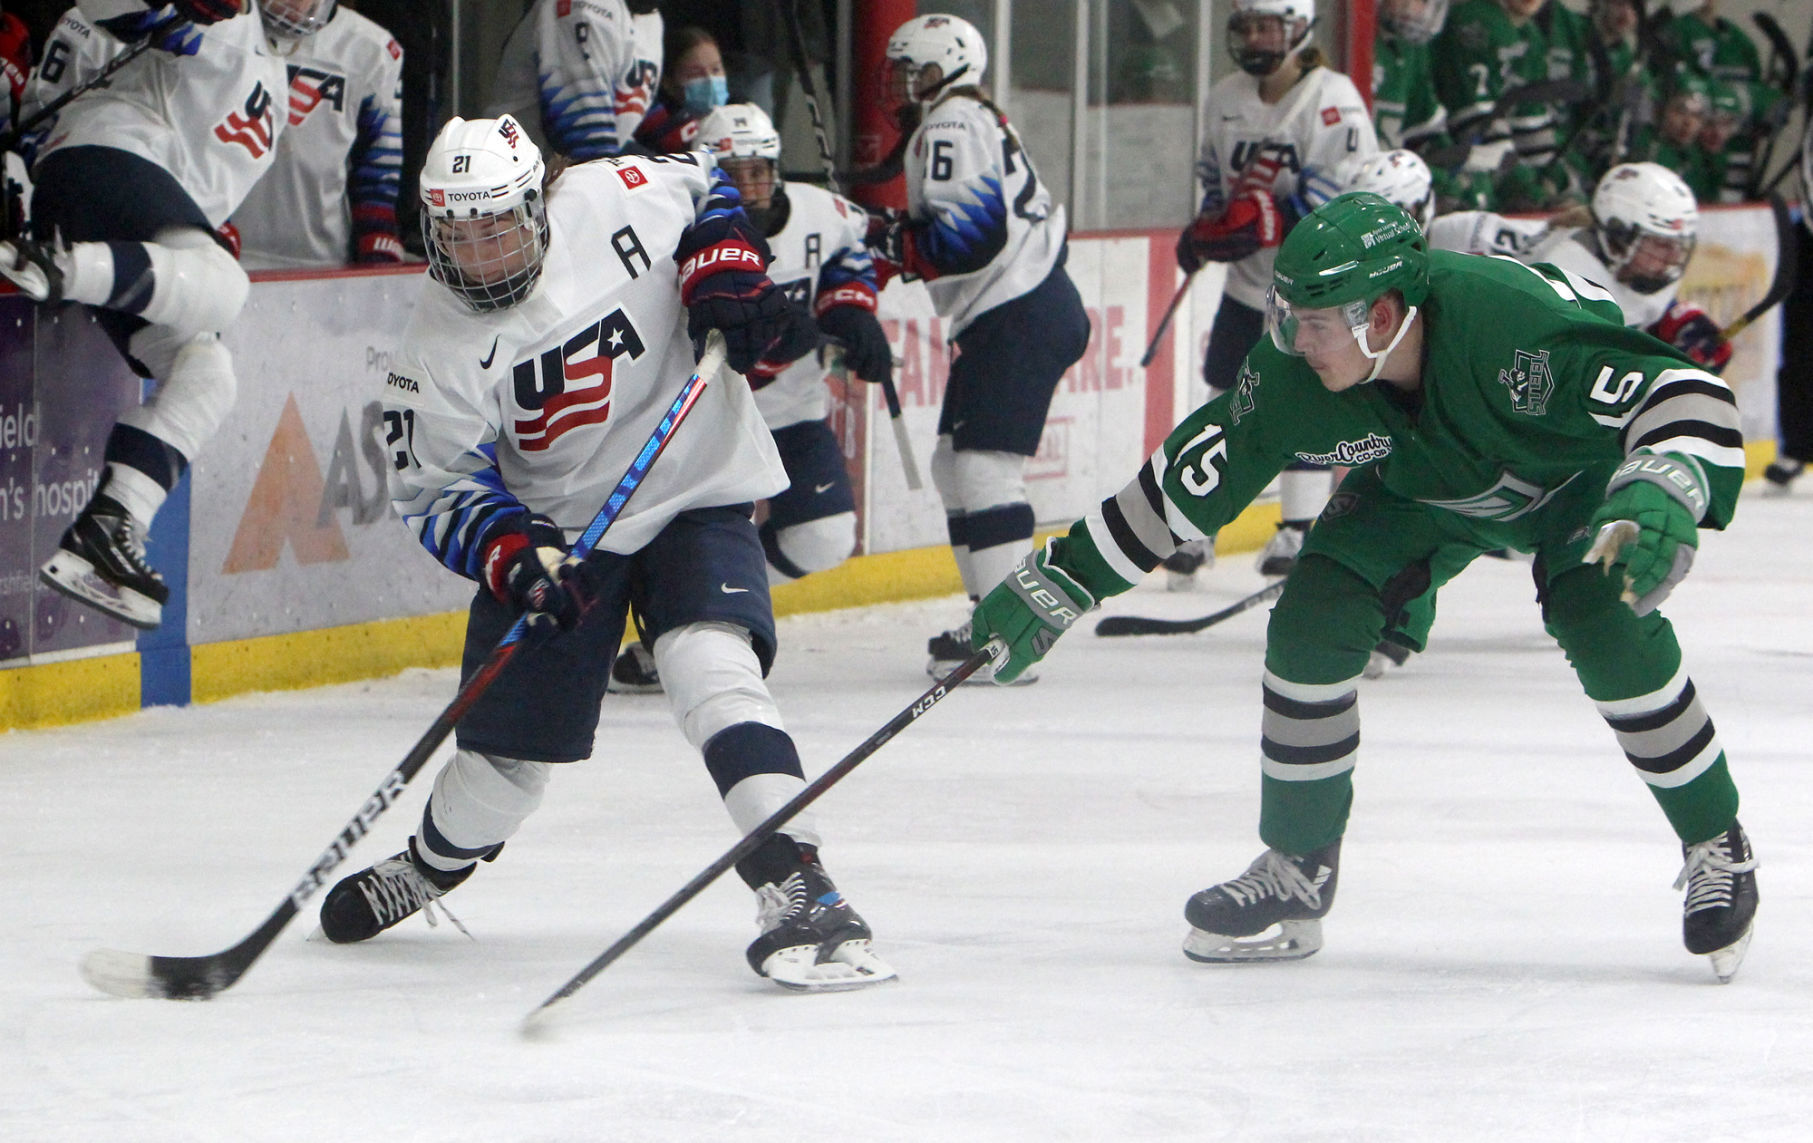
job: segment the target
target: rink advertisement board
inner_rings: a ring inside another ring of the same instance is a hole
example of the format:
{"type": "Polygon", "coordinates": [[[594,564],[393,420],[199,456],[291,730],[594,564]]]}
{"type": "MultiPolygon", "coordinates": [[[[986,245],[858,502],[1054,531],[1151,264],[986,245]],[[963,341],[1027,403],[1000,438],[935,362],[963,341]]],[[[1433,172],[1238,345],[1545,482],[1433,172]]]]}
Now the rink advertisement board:
{"type": "MultiPolygon", "coordinates": [[[[252,671],[229,687],[210,683],[199,665],[192,692],[199,696],[307,681],[322,647],[358,648],[388,624],[436,621],[410,637],[454,642],[473,587],[428,558],[389,509],[378,393],[420,284],[419,270],[255,275],[250,301],[228,337],[239,379],[237,403],[152,530],[153,560],[172,582],[166,630],[141,636],[37,585],[35,572],[99,475],[106,435],[116,414],[137,398],[139,384],[83,309],[42,310],[0,292],[0,669],[0,710],[0,727],[66,720],[41,714],[20,677],[44,666],[137,650],[142,684],[128,703],[188,700],[188,663],[208,664],[255,644],[287,660],[282,684],[252,671]],[[326,634],[343,641],[281,642],[326,634]]],[[[1027,491],[1041,526],[1062,526],[1123,486],[1179,419],[1206,398],[1199,366],[1219,299],[1220,266],[1196,275],[1150,368],[1138,362],[1182,280],[1172,257],[1173,232],[1128,231],[1072,237],[1068,266],[1092,323],[1088,351],[1059,384],[1039,451],[1027,468],[1027,491]]],[[[903,416],[923,488],[910,491],[880,389],[829,375],[834,424],[857,489],[862,554],[926,555],[920,569],[949,562],[943,511],[931,478],[938,413],[956,345],[921,284],[895,281],[881,295],[880,316],[894,351],[903,416]]],[[[1766,292],[1776,258],[1771,215],[1764,208],[1712,208],[1703,212],[1699,248],[1681,293],[1724,324],[1766,292]]],[[[1779,320],[1772,312],[1741,337],[1727,377],[1738,396],[1749,441],[1772,440],[1779,320]]]]}

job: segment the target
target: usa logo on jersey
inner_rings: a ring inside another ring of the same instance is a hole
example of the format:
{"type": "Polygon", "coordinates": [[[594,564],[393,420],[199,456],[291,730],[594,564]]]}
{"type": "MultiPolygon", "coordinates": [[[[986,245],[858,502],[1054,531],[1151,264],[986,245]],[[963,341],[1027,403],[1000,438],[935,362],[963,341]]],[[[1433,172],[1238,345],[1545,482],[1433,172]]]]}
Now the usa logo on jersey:
{"type": "Polygon", "coordinates": [[[214,135],[224,143],[244,146],[254,158],[262,158],[272,147],[275,127],[271,96],[259,81],[248,96],[241,110],[231,113],[220,123],[214,127],[214,135]]]}
{"type": "Polygon", "coordinates": [[[605,422],[609,416],[615,358],[628,354],[633,361],[645,352],[644,342],[620,308],[596,324],[587,327],[562,343],[511,367],[516,406],[535,415],[512,421],[519,448],[525,452],[545,451],[564,434],[580,426],[605,422]]]}

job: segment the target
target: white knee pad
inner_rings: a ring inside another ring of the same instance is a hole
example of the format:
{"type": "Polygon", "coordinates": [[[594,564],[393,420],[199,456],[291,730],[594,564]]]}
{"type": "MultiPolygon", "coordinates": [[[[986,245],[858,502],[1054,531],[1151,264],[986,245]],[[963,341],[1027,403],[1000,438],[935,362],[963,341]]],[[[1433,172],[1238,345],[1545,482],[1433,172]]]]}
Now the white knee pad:
{"type": "MultiPolygon", "coordinates": [[[[509,839],[541,802],[552,767],[547,763],[496,757],[458,749],[436,778],[430,801],[430,815],[434,826],[451,845],[467,851],[489,849],[509,839]]],[[[417,848],[431,865],[451,869],[462,867],[470,861],[417,848]]]]}
{"type": "Polygon", "coordinates": [[[956,494],[965,513],[974,513],[1005,505],[1020,503],[1026,500],[1024,473],[1027,458],[1019,454],[1001,451],[958,451],[953,454],[953,471],[956,494]]]}
{"type": "MultiPolygon", "coordinates": [[[[856,537],[856,519],[853,512],[844,512],[779,529],[775,534],[775,543],[784,557],[803,572],[809,574],[838,566],[854,552],[856,537]]],[[[770,583],[788,582],[789,578],[770,565],[770,583]]]]}
{"type": "Polygon", "coordinates": [[[747,631],[731,623],[709,622],[686,625],[660,635],[653,649],[660,678],[675,719],[688,741],[698,750],[717,733],[736,724],[753,722],[784,729],[777,705],[768,692],[747,631]]]}
{"type": "Polygon", "coordinates": [[[229,327],[244,305],[249,292],[249,279],[237,260],[205,232],[193,227],[170,227],[159,232],[154,242],[144,244],[152,265],[152,296],[138,316],[154,324],[170,326],[187,333],[218,332],[229,327]]]}
{"type": "Polygon", "coordinates": [[[159,384],[148,402],[127,412],[120,420],[141,429],[174,447],[192,461],[231,411],[236,395],[236,379],[231,354],[213,332],[193,335],[169,355],[167,367],[153,359],[165,357],[171,341],[165,330],[150,336],[135,336],[130,343],[133,355],[153,370],[159,384]],[[138,349],[144,343],[150,356],[142,356],[138,349]]]}

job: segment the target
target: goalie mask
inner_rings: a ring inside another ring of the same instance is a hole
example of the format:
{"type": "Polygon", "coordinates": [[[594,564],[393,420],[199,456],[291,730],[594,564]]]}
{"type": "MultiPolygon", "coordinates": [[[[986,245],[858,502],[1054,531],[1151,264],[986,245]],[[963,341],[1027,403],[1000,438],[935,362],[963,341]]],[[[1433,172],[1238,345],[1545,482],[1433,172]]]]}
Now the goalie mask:
{"type": "Polygon", "coordinates": [[[960,17],[939,14],[916,17],[899,26],[888,40],[885,85],[895,104],[930,104],[952,87],[981,84],[988,60],[987,47],[977,27],[960,17]]]}
{"type": "Polygon", "coordinates": [[[746,210],[761,211],[769,207],[779,182],[778,163],[781,152],[780,138],[769,116],[756,104],[731,104],[713,109],[700,122],[695,144],[709,151],[737,188],[746,210]]]}
{"type": "Polygon", "coordinates": [[[1402,209],[1371,192],[1349,192],[1316,209],[1295,226],[1279,247],[1267,304],[1266,327],[1276,348],[1299,358],[1310,349],[1329,346],[1335,339],[1350,335],[1373,367],[1362,383],[1372,382],[1407,332],[1429,290],[1428,251],[1422,228],[1402,209]],[[1377,353],[1370,348],[1367,336],[1372,304],[1392,290],[1402,294],[1407,311],[1392,341],[1377,353]]]}
{"type": "Polygon", "coordinates": [[[1378,153],[1351,165],[1344,163],[1339,172],[1341,185],[1345,191],[1368,191],[1381,196],[1413,217],[1426,232],[1435,215],[1434,196],[1431,171],[1424,160],[1414,152],[1402,148],[1378,153]]]}
{"type": "Polygon", "coordinates": [[[295,40],[311,36],[321,31],[333,19],[337,6],[337,0],[261,0],[259,7],[260,16],[267,34],[278,40],[295,40]]]}
{"type": "Polygon", "coordinates": [[[1250,75],[1263,78],[1276,72],[1287,56],[1295,53],[1307,45],[1315,19],[1314,0],[1234,0],[1227,27],[1228,50],[1239,67],[1250,75]]]}
{"type": "Polygon", "coordinates": [[[528,297],[539,280],[549,245],[543,186],[544,166],[540,152],[511,115],[495,119],[450,119],[430,146],[419,181],[423,231],[431,276],[449,288],[477,312],[487,312],[509,307],[528,297]]]}
{"type": "Polygon", "coordinates": [[[1591,204],[1595,234],[1607,265],[1618,281],[1641,294],[1654,294],[1681,278],[1697,244],[1697,201],[1688,186],[1674,171],[1650,161],[1616,165],[1603,176],[1594,192],[1591,204]]]}

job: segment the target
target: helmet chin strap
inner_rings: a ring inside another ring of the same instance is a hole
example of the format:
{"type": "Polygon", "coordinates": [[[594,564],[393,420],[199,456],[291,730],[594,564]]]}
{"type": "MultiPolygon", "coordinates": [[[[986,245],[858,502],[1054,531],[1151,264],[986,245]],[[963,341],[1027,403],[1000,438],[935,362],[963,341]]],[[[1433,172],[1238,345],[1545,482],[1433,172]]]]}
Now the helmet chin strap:
{"type": "Polygon", "coordinates": [[[1402,341],[1419,312],[1419,307],[1413,305],[1408,307],[1398,330],[1384,350],[1375,353],[1369,349],[1365,326],[1352,331],[1363,355],[1373,362],[1372,369],[1360,384],[1372,383],[1377,379],[1388,359],[1402,341]]]}

